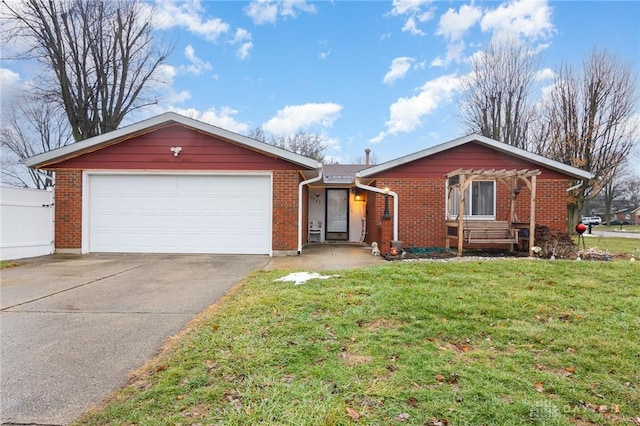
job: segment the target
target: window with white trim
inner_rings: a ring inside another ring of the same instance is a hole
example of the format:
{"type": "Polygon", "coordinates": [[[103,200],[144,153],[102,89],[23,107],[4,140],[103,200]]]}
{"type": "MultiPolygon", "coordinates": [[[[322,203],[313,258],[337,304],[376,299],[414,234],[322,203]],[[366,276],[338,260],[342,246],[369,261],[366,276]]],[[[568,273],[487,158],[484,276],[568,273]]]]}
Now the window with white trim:
{"type": "MultiPolygon", "coordinates": [[[[473,180],[465,191],[465,209],[464,216],[467,218],[490,219],[495,219],[495,198],[496,188],[495,181],[491,181],[473,180]]],[[[448,195],[448,217],[453,218],[457,218],[459,205],[459,187],[454,187],[451,191],[447,191],[448,195]]]]}

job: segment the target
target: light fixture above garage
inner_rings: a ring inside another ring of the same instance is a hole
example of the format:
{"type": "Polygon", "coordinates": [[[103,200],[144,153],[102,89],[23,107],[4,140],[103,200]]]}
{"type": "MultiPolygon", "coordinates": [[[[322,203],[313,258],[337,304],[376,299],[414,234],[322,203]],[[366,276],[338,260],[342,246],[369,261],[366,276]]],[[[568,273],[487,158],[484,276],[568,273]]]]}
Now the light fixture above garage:
{"type": "Polygon", "coordinates": [[[181,152],[182,150],[182,147],[179,146],[177,147],[171,147],[170,149],[173,153],[176,158],[181,152]]]}

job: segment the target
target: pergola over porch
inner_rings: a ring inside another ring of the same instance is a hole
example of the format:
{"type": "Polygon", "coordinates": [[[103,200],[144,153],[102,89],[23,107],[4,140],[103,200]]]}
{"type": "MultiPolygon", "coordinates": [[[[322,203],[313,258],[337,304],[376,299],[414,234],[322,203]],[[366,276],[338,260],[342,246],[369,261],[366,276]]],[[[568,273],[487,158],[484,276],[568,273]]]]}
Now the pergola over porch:
{"type": "MultiPolygon", "coordinates": [[[[506,186],[511,194],[510,198],[509,217],[506,225],[508,234],[497,238],[491,234],[497,231],[495,225],[504,222],[492,221],[474,221],[474,227],[484,231],[485,237],[484,241],[488,243],[503,243],[510,244],[513,249],[513,243],[518,242],[517,230],[528,228],[529,232],[529,255],[532,256],[535,243],[535,227],[536,177],[541,174],[541,170],[514,170],[457,169],[447,174],[449,193],[457,188],[459,196],[457,218],[450,217],[450,212],[447,213],[447,248],[449,244],[449,228],[457,229],[457,253],[461,256],[465,237],[465,230],[468,234],[468,239],[471,243],[470,231],[465,228],[465,191],[474,180],[492,180],[500,182],[506,186]],[[530,191],[530,210],[528,222],[521,222],[517,220],[515,203],[521,187],[519,183],[523,183],[530,191]]],[[[482,238],[475,242],[482,242],[482,238]]]]}

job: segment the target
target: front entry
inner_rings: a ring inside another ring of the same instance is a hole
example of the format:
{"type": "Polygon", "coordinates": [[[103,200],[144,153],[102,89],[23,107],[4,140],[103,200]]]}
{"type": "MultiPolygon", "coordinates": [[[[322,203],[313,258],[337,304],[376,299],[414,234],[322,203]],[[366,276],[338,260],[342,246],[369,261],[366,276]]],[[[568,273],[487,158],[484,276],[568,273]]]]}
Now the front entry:
{"type": "Polygon", "coordinates": [[[325,238],[328,240],[340,240],[349,241],[349,231],[348,227],[349,221],[349,189],[326,189],[326,231],[325,238]]]}

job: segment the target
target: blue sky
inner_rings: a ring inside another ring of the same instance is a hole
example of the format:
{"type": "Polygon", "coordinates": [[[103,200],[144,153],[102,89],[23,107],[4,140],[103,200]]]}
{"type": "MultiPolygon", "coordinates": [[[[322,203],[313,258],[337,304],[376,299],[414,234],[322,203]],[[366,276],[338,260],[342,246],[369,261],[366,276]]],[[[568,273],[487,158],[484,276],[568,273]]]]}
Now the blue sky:
{"type": "MultiPolygon", "coordinates": [[[[153,24],[157,37],[175,45],[173,52],[161,71],[163,102],[129,119],[133,121],[170,110],[243,134],[258,126],[275,135],[291,134],[298,129],[322,134],[330,146],[328,156],[343,163],[351,163],[370,147],[379,163],[464,135],[459,116],[459,79],[469,72],[469,58],[481,51],[492,38],[507,34],[518,38],[540,53],[542,61],[536,89],[541,90],[552,83],[553,71],[564,61],[577,65],[595,47],[607,49],[640,70],[640,2],[551,1],[529,0],[460,2],[454,1],[398,0],[392,2],[370,1],[189,1],[159,0],[154,3],[156,13],[153,24]]],[[[3,88],[18,86],[32,78],[25,69],[3,62],[0,75],[3,88]]]]}

